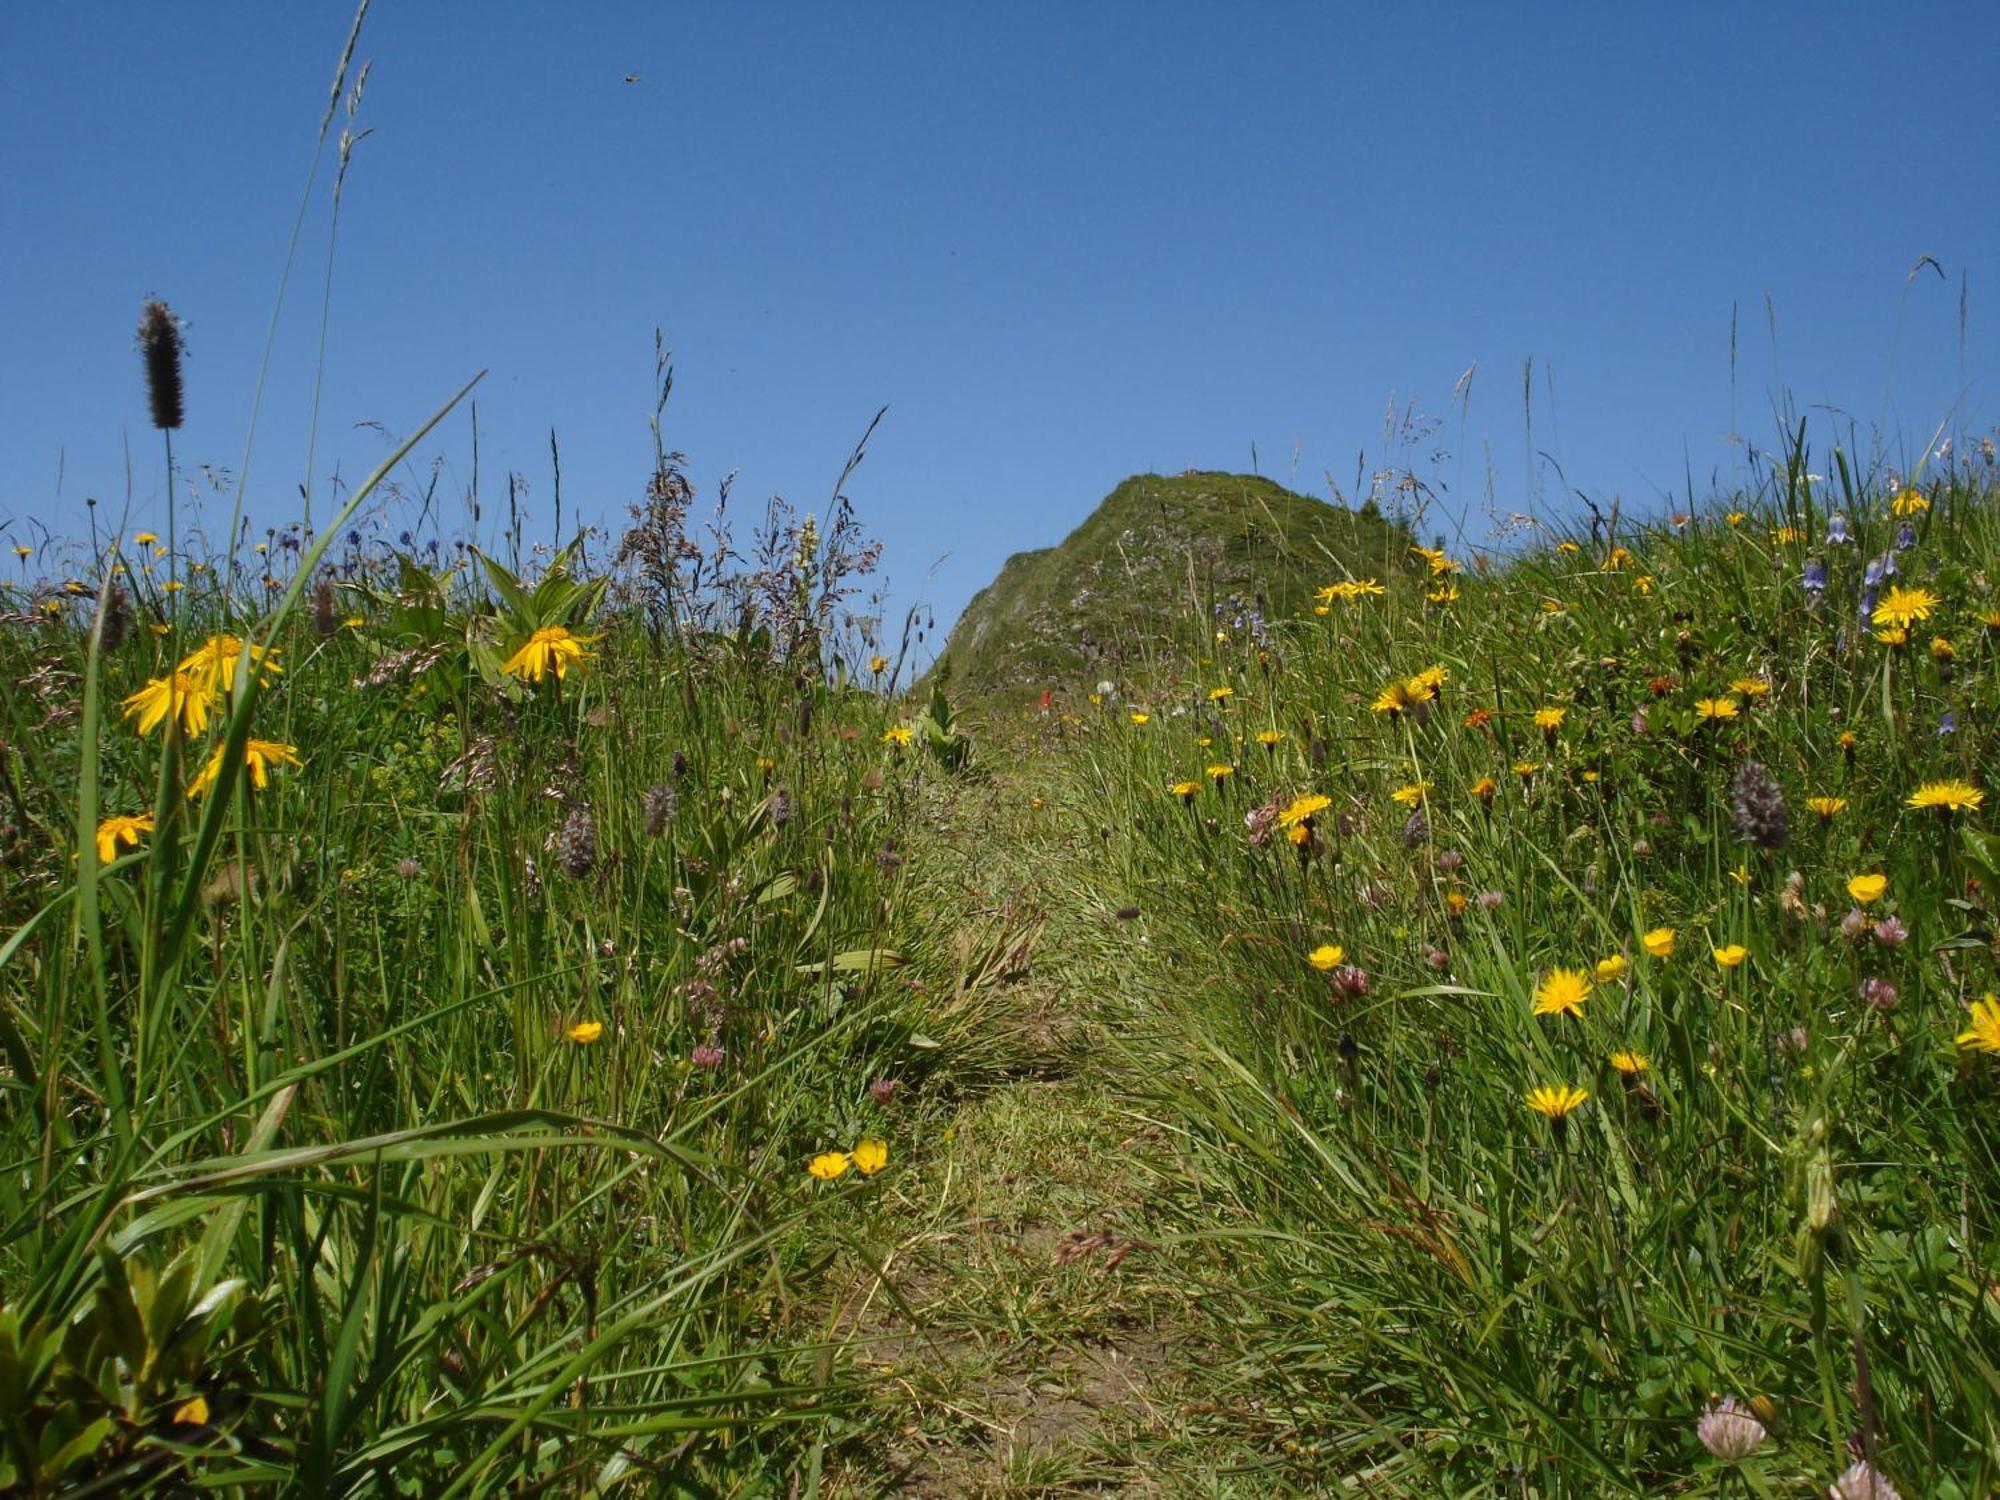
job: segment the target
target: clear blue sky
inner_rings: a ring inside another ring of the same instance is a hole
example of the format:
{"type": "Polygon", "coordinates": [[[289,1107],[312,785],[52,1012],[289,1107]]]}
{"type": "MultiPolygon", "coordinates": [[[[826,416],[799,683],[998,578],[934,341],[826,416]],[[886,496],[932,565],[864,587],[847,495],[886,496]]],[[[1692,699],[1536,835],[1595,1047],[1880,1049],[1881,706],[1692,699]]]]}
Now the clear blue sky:
{"type": "MultiPolygon", "coordinates": [[[[1985,72],[2000,36],[1993,5],[1793,6],[455,5],[378,0],[358,50],[372,65],[340,226],[318,467],[354,480],[402,433],[481,366],[482,480],[490,503],[517,469],[546,536],[549,428],[561,437],[566,509],[613,520],[644,486],[653,326],[679,351],[669,430],[707,499],[728,470],[746,507],[773,493],[817,509],[873,410],[891,409],[850,492],[887,548],[899,601],[925,587],[943,628],[1010,551],[1058,541],[1126,473],[1260,466],[1312,494],[1381,456],[1382,411],[1393,397],[1445,418],[1443,473],[1477,543],[1489,457],[1501,509],[1525,503],[1522,362],[1535,359],[1536,438],[1581,490],[1634,503],[1739,471],[1733,428],[1768,446],[1776,393],[1850,414],[1867,444],[1919,444],[1944,417],[1977,434],[1995,422],[2000,276],[2000,110],[1985,72]],[[1462,435],[1452,384],[1478,365],[1462,435]],[[1741,305],[1737,381],[1729,373],[1731,304],[1741,305]],[[1906,278],[1925,253],[1947,274],[1906,278]]],[[[256,366],[317,122],[351,13],[341,4],[10,6],[0,21],[0,522],[79,531],[86,494],[122,504],[129,434],[138,522],[159,522],[163,468],[131,342],[142,294],[157,291],[193,324],[186,464],[239,465],[256,366]]],[[[251,507],[262,523],[298,512],[332,174],[321,171],[252,462],[251,507]]],[[[430,443],[453,506],[471,471],[463,414],[430,443]]]]}

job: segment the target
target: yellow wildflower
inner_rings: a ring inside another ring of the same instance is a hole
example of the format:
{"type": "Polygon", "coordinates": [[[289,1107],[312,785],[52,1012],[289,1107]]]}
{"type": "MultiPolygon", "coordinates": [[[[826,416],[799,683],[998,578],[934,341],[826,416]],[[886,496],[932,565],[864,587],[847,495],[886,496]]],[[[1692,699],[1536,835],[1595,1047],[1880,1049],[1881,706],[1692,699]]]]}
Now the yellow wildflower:
{"type": "Polygon", "coordinates": [[[525,681],[542,682],[551,669],[560,682],[574,662],[579,665],[591,656],[584,648],[598,638],[577,636],[563,624],[539,627],[502,666],[503,672],[525,681]]]}

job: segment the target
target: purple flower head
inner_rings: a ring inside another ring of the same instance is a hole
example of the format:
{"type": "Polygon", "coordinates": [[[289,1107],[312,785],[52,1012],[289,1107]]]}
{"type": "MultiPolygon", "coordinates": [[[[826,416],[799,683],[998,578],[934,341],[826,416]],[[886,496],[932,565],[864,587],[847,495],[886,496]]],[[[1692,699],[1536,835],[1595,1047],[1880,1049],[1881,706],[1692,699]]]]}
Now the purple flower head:
{"type": "Polygon", "coordinates": [[[1807,561],[1802,578],[1802,586],[1815,602],[1827,587],[1828,579],[1826,564],[1817,557],[1807,561]]]}
{"type": "Polygon", "coordinates": [[[691,1051],[689,1060],[694,1067],[705,1070],[712,1070],[722,1067],[726,1054],[721,1047],[712,1043],[697,1044],[691,1051]]]}
{"type": "Polygon", "coordinates": [[[1939,737],[1944,737],[1954,734],[1959,726],[1955,710],[1945,710],[1941,716],[1936,731],[1939,737]]]}
{"type": "Polygon", "coordinates": [[[1894,544],[1897,550],[1905,550],[1915,546],[1917,539],[1914,527],[1907,520],[1899,527],[1894,544]]]}
{"type": "Polygon", "coordinates": [[[1894,1008],[1898,1001],[1898,992],[1894,984],[1880,977],[1870,977],[1862,981],[1859,987],[1859,996],[1862,1001],[1880,1011],[1886,1012],[1894,1008]]]}
{"type": "Polygon", "coordinates": [[[1847,519],[1843,513],[1835,512],[1829,518],[1824,540],[1830,544],[1837,545],[1849,543],[1851,539],[1847,519]]]}
{"type": "Polygon", "coordinates": [[[1874,936],[1879,945],[1888,948],[1895,948],[1907,940],[1909,934],[1906,926],[1898,916],[1889,916],[1877,922],[1874,929],[1874,936]]]}

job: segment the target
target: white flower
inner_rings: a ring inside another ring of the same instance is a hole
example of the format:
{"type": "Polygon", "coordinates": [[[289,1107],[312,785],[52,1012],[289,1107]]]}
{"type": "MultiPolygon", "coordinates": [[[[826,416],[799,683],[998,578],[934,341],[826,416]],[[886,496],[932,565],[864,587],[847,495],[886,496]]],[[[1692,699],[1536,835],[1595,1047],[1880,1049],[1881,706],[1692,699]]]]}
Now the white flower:
{"type": "Polygon", "coordinates": [[[1763,1424],[1747,1409],[1731,1397],[1710,1406],[1698,1421],[1697,1434],[1704,1446],[1718,1458],[1731,1463],[1739,1462],[1756,1451],[1766,1440],[1767,1432],[1763,1424]]]}
{"type": "Polygon", "coordinates": [[[1830,1500],[1901,1500],[1900,1494],[1886,1476],[1864,1459],[1851,1465],[1829,1489],[1830,1500]]]}

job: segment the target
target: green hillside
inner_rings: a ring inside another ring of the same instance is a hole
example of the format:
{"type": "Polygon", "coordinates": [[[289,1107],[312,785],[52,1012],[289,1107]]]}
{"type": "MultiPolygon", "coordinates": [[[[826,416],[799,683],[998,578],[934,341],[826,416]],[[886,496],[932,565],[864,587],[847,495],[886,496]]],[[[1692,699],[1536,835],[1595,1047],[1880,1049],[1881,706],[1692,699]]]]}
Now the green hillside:
{"type": "Polygon", "coordinates": [[[1259,476],[1193,471],[1174,476],[1140,475],[1126,479],[1060,545],[1010,556],[990,585],[974,597],[951,633],[944,655],[954,684],[976,692],[1036,689],[1093,674],[1116,676],[1139,653],[1162,643],[1193,609],[1205,616],[1234,595],[1274,620],[1296,614],[1309,603],[1314,589],[1347,573],[1383,573],[1402,555],[1409,541],[1404,528],[1369,508],[1355,512],[1301,495],[1259,476]]]}

